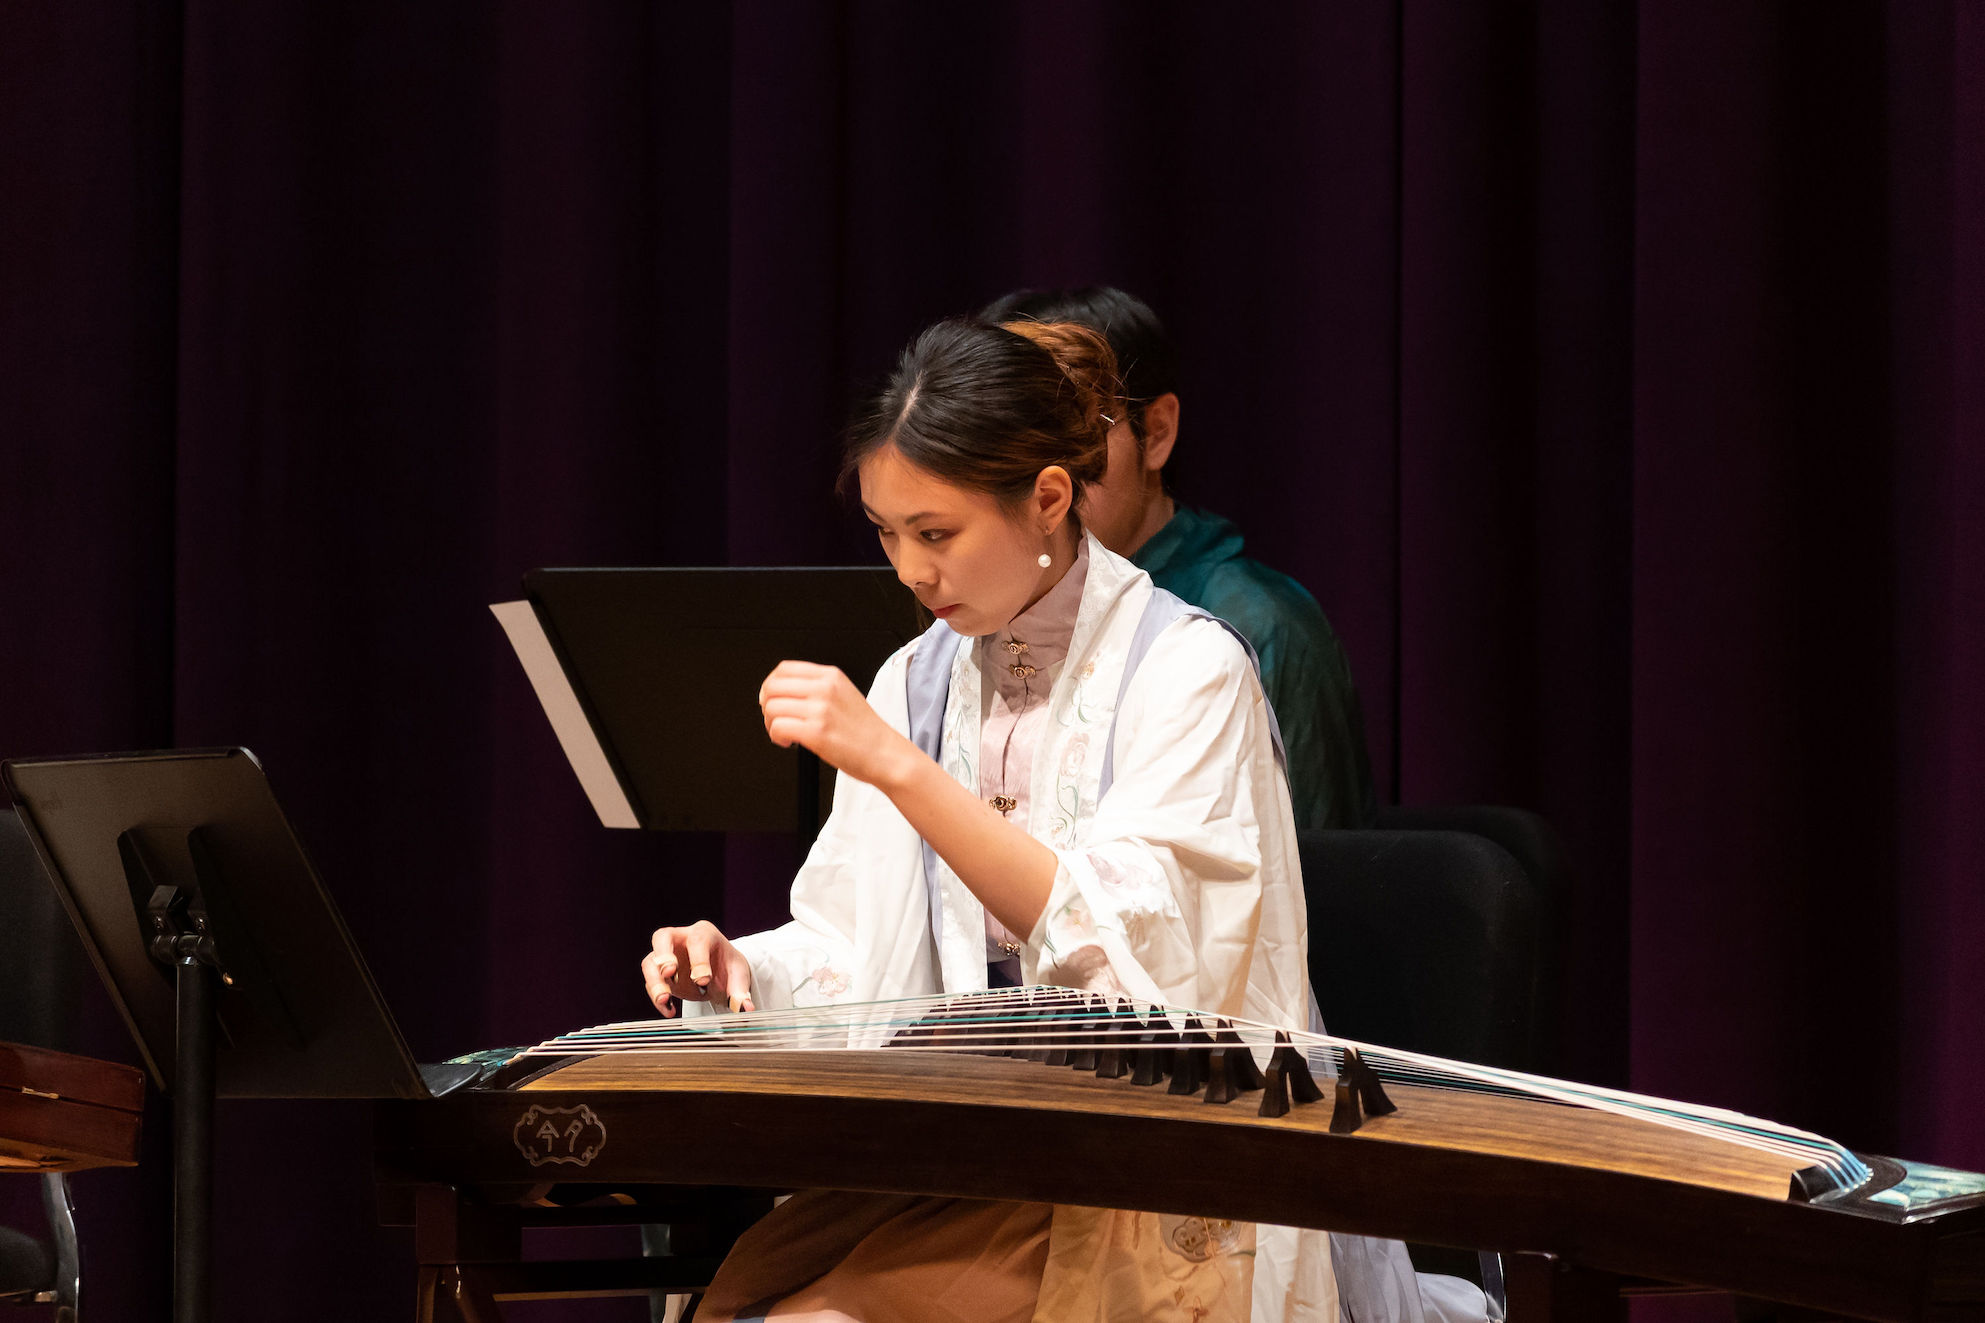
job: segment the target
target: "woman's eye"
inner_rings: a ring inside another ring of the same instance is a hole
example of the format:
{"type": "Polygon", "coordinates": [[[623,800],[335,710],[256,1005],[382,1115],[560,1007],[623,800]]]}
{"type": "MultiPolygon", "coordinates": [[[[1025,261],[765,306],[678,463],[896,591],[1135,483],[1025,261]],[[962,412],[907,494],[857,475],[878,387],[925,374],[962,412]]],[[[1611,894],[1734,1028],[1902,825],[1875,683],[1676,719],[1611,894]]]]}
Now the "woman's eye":
{"type": "Polygon", "coordinates": [[[928,543],[935,543],[943,541],[950,536],[949,531],[935,530],[925,530],[920,533],[921,538],[928,543]]]}
{"type": "Polygon", "coordinates": [[[890,530],[879,525],[875,525],[874,530],[879,538],[886,539],[894,535],[890,530]]]}

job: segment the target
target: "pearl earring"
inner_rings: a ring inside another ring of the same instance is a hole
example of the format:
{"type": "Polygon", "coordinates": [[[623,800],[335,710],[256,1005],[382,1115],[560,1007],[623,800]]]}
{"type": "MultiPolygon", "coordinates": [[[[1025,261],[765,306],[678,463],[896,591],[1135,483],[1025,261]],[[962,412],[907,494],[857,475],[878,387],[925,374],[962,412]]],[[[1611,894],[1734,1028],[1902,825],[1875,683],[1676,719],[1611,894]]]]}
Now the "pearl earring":
{"type": "Polygon", "coordinates": [[[1037,564],[1044,569],[1049,568],[1052,563],[1052,557],[1044,551],[1038,558],[1037,564]]]}

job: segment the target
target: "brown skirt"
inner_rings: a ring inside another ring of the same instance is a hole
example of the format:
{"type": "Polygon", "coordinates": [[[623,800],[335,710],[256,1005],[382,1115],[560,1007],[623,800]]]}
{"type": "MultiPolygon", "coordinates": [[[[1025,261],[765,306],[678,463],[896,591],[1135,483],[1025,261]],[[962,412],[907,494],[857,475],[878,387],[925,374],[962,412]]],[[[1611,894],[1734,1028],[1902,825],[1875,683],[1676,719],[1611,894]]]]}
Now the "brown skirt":
{"type": "Polygon", "coordinates": [[[823,1323],[1028,1323],[1033,1317],[1048,1253],[1052,1205],[808,1190],[792,1196],[744,1234],[723,1263],[697,1312],[698,1323],[722,1323],[756,1316],[823,1323]]]}

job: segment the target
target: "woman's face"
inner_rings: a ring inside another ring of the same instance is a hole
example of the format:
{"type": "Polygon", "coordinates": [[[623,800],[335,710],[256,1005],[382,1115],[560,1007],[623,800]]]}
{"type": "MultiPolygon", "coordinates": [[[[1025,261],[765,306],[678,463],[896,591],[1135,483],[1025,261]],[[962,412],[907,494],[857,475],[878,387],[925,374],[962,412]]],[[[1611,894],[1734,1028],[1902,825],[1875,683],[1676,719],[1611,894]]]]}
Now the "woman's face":
{"type": "Polygon", "coordinates": [[[859,466],[862,504],[898,577],[937,616],[962,635],[981,636],[1001,629],[1065,573],[1068,561],[1059,544],[1066,539],[1044,532],[1044,525],[1060,530],[1067,509],[1040,511],[1032,504],[1015,514],[991,496],[954,486],[905,460],[893,445],[884,445],[859,466]],[[1055,564],[1043,570],[1037,557],[1052,548],[1055,564]]]}

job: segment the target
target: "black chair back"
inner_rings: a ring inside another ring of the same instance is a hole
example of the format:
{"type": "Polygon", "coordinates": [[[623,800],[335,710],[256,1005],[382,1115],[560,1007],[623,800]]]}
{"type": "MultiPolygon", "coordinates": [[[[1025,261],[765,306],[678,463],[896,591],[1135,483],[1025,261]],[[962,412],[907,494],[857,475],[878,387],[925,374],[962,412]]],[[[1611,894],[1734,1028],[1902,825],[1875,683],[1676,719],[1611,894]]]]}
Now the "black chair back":
{"type": "Polygon", "coordinates": [[[1562,839],[1548,821],[1530,810],[1498,805],[1460,805],[1456,806],[1396,806],[1380,809],[1375,826],[1394,830],[1465,831],[1486,838],[1507,850],[1528,873],[1539,899],[1540,987],[1535,1013],[1538,1025],[1538,1073],[1557,1076],[1567,1073],[1563,1036],[1568,918],[1575,911],[1575,880],[1562,839]]]}
{"type": "Polygon", "coordinates": [[[1298,834],[1309,915],[1309,965],[1326,1027],[1332,1034],[1462,1060],[1526,1070],[1542,1066],[1545,906],[1538,885],[1507,849],[1479,835],[1454,831],[1317,830],[1298,834]]]}
{"type": "Polygon", "coordinates": [[[75,1008],[82,978],[86,977],[82,948],[18,816],[11,807],[0,805],[0,1040],[75,1052],[75,1008]]]}
{"type": "Polygon", "coordinates": [[[1570,894],[1571,874],[1563,844],[1555,829],[1541,816],[1528,810],[1500,805],[1462,805],[1454,806],[1391,806],[1379,809],[1373,826],[1383,829],[1405,831],[1453,831],[1468,832],[1486,838],[1509,852],[1530,876],[1553,913],[1561,911],[1570,894]]]}

